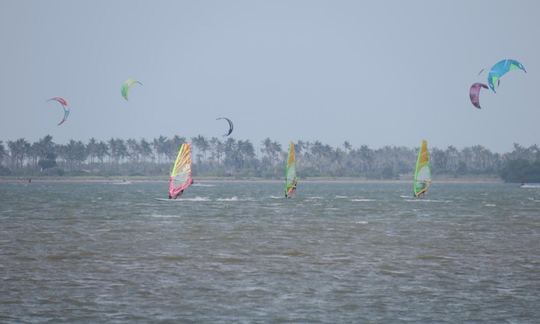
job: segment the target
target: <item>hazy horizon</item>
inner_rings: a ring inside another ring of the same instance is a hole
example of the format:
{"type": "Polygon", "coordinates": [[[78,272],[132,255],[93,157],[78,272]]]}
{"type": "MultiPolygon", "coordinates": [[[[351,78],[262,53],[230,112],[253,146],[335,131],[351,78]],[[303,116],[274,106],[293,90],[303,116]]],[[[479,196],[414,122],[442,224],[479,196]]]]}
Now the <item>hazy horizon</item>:
{"type": "MultiPolygon", "coordinates": [[[[365,143],[356,143],[346,140],[335,144],[316,139],[310,140],[305,140],[301,138],[288,140],[283,142],[279,141],[274,138],[269,137],[269,139],[280,144],[283,152],[286,153],[288,146],[290,142],[297,144],[301,141],[313,144],[318,141],[323,145],[329,145],[333,148],[339,148],[343,150],[346,141],[352,146],[352,149],[358,149],[365,144],[369,149],[376,150],[386,147],[402,147],[408,149],[419,149],[421,142],[414,145],[404,145],[384,144],[376,146],[365,143]]],[[[99,138],[93,137],[97,142],[101,141],[107,143],[112,139],[120,139],[126,141],[130,139],[134,139],[138,141],[144,140],[149,141],[151,145],[153,140],[163,135],[167,140],[171,140],[176,135],[185,138],[185,142],[193,144],[192,138],[200,135],[189,136],[181,134],[176,134],[169,136],[162,134],[153,137],[125,138],[119,137],[99,138]]],[[[512,152],[514,149],[514,142],[507,151],[497,151],[478,143],[462,146],[458,146],[450,144],[446,146],[441,146],[431,145],[428,141],[428,146],[429,150],[437,149],[446,150],[451,146],[459,151],[479,145],[488,149],[491,153],[503,154],[512,152]]],[[[230,137],[212,136],[224,143],[230,138],[236,141],[249,141],[255,149],[255,153],[259,156],[263,147],[263,142],[266,138],[260,141],[255,141],[248,138],[238,138],[231,135],[230,137]]],[[[92,137],[86,139],[72,138],[60,141],[53,137],[52,140],[55,144],[64,145],[68,144],[70,140],[81,141],[86,145],[92,137]]],[[[1,141],[7,149],[7,141],[15,141],[21,138],[0,138],[0,143],[1,141]]],[[[36,142],[51,134],[46,134],[40,138],[34,139],[23,138],[31,143],[36,142]]],[[[538,144],[524,145],[520,143],[515,143],[525,148],[529,148],[538,144]]],[[[207,141],[213,139],[203,135],[207,141]]],[[[194,150],[198,150],[195,146],[194,150]]]]}
{"type": "Polygon", "coordinates": [[[178,135],[190,138],[199,135],[220,138],[228,126],[216,117],[227,116],[235,122],[234,139],[250,139],[257,147],[266,136],[284,145],[290,140],[320,141],[333,146],[341,146],[346,139],[355,147],[365,144],[370,147],[395,146],[417,147],[426,138],[430,146],[442,148],[481,145],[495,152],[510,152],[514,142],[526,146],[539,143],[540,95],[537,90],[540,50],[535,31],[540,30],[540,2],[473,1],[434,2],[428,1],[270,1],[209,1],[201,2],[167,1],[4,1],[0,2],[0,37],[3,47],[0,63],[0,140],[14,140],[22,137],[33,142],[49,133],[58,144],[70,139],[149,138],[178,135]],[[478,76],[478,72],[504,58],[514,58],[523,63],[528,73],[514,72],[505,75],[496,93],[482,91],[480,99],[483,109],[476,110],[469,101],[468,90],[473,82],[485,82],[486,75],[478,76]],[[45,101],[54,96],[62,96],[70,102],[71,114],[64,126],[56,126],[62,115],[61,108],[45,101]],[[132,89],[129,102],[120,96],[120,85],[130,76],[144,83],[132,89]]]}

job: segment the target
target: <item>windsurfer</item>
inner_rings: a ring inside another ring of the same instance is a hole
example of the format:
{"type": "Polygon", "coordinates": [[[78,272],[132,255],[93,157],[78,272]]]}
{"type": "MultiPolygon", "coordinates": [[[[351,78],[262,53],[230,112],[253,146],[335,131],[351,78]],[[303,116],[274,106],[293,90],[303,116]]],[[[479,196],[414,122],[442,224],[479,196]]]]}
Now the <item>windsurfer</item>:
{"type": "Polygon", "coordinates": [[[181,190],[178,192],[179,193],[173,196],[170,194],[169,193],[168,199],[176,199],[178,198],[183,194],[184,190],[181,190]]]}
{"type": "MultiPolygon", "coordinates": [[[[175,196],[171,196],[170,192],[169,194],[169,197],[167,198],[172,199],[176,199],[180,197],[184,192],[184,189],[180,190],[175,196]]],[[[191,177],[189,185],[190,184],[191,186],[194,182],[192,178],[191,177]]]]}
{"type": "Polygon", "coordinates": [[[286,192],[285,197],[287,198],[291,198],[294,193],[295,193],[296,189],[297,183],[296,179],[295,179],[292,184],[291,188],[286,192]]]}
{"type": "Polygon", "coordinates": [[[418,198],[423,198],[427,190],[428,183],[426,181],[422,181],[424,182],[421,182],[422,186],[422,189],[420,191],[416,196],[418,198]]]}

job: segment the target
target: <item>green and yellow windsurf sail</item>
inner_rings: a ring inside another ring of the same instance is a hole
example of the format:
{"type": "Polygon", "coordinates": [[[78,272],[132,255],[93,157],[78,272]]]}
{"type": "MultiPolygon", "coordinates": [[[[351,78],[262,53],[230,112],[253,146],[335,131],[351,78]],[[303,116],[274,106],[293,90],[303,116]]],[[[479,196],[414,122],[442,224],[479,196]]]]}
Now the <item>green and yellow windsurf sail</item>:
{"type": "Polygon", "coordinates": [[[426,193],[431,183],[431,168],[429,154],[427,146],[427,141],[423,140],[419,151],[416,166],[414,175],[413,192],[415,197],[418,197],[423,194],[426,193]]]}
{"type": "Polygon", "coordinates": [[[295,148],[294,143],[291,142],[289,146],[288,156],[287,160],[286,169],[286,176],[285,197],[289,198],[293,196],[296,190],[297,183],[295,159],[295,148]]]}

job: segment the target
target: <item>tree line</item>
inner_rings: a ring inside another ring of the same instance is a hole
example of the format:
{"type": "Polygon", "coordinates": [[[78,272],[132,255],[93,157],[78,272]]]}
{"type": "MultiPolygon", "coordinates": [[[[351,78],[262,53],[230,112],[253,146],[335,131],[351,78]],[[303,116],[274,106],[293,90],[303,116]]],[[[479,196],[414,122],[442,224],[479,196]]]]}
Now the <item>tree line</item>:
{"type": "MultiPolygon", "coordinates": [[[[287,148],[269,138],[262,141],[258,150],[250,140],[207,138],[201,135],[189,139],[181,136],[166,137],[160,136],[151,140],[112,138],[106,141],[93,138],[87,141],[71,140],[64,144],[54,143],[52,136],[47,135],[32,144],[23,138],[0,142],[0,175],[29,176],[48,175],[144,176],[167,175],[180,145],[188,141],[192,143],[194,174],[200,176],[283,178],[287,148]]],[[[414,167],[418,148],[409,148],[401,146],[386,146],[374,149],[364,145],[355,148],[347,141],[336,148],[318,141],[300,141],[296,142],[297,173],[301,177],[359,177],[369,179],[391,179],[410,178],[414,167]]],[[[540,148],[536,145],[525,147],[515,143],[512,152],[501,154],[495,153],[480,145],[466,147],[460,150],[452,146],[442,149],[431,146],[430,151],[433,174],[455,177],[464,176],[500,176],[503,180],[515,182],[540,181],[540,148]]]]}

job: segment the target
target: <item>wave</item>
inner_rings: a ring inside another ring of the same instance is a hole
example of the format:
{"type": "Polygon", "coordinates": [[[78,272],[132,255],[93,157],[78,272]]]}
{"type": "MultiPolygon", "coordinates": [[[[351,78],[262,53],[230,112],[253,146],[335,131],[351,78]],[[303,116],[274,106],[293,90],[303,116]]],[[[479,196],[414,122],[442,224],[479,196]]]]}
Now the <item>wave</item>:
{"type": "Polygon", "coordinates": [[[217,185],[211,184],[207,184],[195,183],[191,186],[196,187],[214,187],[217,185]]]}
{"type": "Polygon", "coordinates": [[[540,189],[540,183],[532,183],[530,184],[523,184],[519,187],[521,188],[530,189],[540,189]]]}
{"type": "Polygon", "coordinates": [[[356,202],[372,202],[377,200],[373,199],[359,198],[358,198],[356,199],[351,199],[351,201],[356,202]]]}
{"type": "Polygon", "coordinates": [[[230,198],[219,198],[215,200],[217,201],[239,201],[238,197],[236,196],[234,196],[230,198]]]}
{"type": "MultiPolygon", "coordinates": [[[[404,201],[411,202],[424,202],[429,203],[427,202],[442,203],[449,203],[453,201],[447,200],[441,200],[429,199],[419,198],[417,199],[404,199],[404,201]]],[[[408,198],[410,198],[409,196],[408,198]]]]}
{"type": "Polygon", "coordinates": [[[422,254],[417,256],[417,259],[424,260],[453,260],[456,258],[447,256],[439,255],[422,254]]]}
{"type": "Polygon", "coordinates": [[[160,218],[179,218],[182,216],[178,215],[172,215],[156,214],[152,214],[148,216],[151,216],[149,217],[160,218]]]}
{"type": "Polygon", "coordinates": [[[130,181],[122,181],[120,182],[113,182],[110,184],[115,185],[128,185],[133,183],[130,181]]]}
{"type": "Polygon", "coordinates": [[[203,197],[197,196],[193,198],[180,198],[176,200],[185,201],[210,201],[210,198],[206,197],[203,197]]]}

